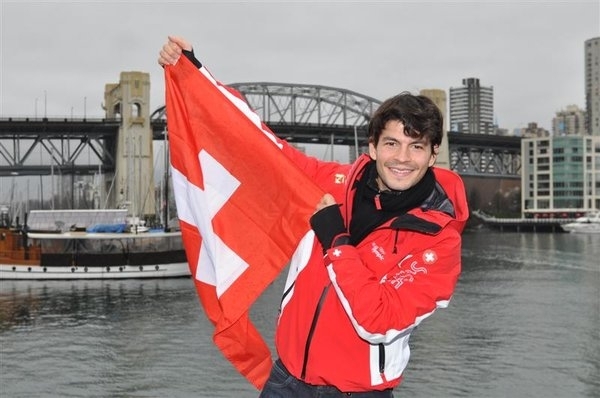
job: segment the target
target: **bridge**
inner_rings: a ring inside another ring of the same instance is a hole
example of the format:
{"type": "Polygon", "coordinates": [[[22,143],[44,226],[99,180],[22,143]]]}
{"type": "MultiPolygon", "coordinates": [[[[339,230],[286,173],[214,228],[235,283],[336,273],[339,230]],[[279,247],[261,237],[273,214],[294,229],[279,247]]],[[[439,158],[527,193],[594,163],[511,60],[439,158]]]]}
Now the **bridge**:
{"type": "Polygon", "coordinates": [[[513,136],[501,136],[477,134],[465,134],[449,131],[448,136],[449,144],[450,168],[462,176],[483,177],[500,177],[520,180],[521,166],[521,138],[513,136]]]}
{"type": "MultiPolygon", "coordinates": [[[[278,136],[292,143],[303,144],[321,144],[365,147],[367,143],[367,129],[369,117],[382,101],[349,90],[317,85],[301,85],[265,82],[251,82],[230,84],[243,95],[249,104],[278,136]]],[[[88,174],[98,172],[114,172],[116,163],[115,155],[117,136],[121,120],[117,118],[108,119],[38,118],[9,118],[0,118],[0,177],[19,175],[48,175],[55,171],[61,174],[88,174]]],[[[520,178],[520,138],[470,134],[461,134],[448,131],[450,168],[462,175],[487,177],[520,178]]],[[[155,110],[150,116],[154,141],[164,140],[166,132],[165,106],[155,110]]]]}

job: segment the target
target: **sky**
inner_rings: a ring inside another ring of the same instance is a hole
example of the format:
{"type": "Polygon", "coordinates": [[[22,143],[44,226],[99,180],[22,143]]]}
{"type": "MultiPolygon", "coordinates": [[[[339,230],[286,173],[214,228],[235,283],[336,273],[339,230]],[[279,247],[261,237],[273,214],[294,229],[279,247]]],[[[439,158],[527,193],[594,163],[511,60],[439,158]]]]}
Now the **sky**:
{"type": "Polygon", "coordinates": [[[256,81],[322,85],[351,90],[381,100],[403,91],[417,92],[422,89],[460,87],[464,78],[477,77],[481,85],[493,87],[495,122],[510,131],[534,122],[550,131],[554,114],[572,104],[585,109],[584,68],[584,41],[600,35],[600,1],[483,1],[226,1],[56,1],[0,0],[1,25],[0,30],[0,117],[104,117],[102,106],[105,84],[118,83],[121,71],[143,71],[151,75],[151,112],[164,104],[164,75],[157,62],[158,52],[169,34],[182,36],[193,43],[196,55],[221,82],[227,83],[256,81]]]}

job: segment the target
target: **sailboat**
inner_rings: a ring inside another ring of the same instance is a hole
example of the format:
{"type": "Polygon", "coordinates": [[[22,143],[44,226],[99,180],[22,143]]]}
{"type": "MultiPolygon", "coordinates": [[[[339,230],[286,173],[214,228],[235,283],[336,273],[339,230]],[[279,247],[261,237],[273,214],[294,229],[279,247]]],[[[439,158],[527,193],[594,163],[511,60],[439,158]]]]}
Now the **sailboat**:
{"type": "MultiPolygon", "coordinates": [[[[150,231],[143,233],[134,232],[127,229],[127,210],[111,209],[109,210],[31,210],[26,228],[12,228],[4,224],[0,224],[0,280],[37,279],[109,279],[182,277],[190,275],[179,231],[150,231]]],[[[9,219],[2,214],[2,219],[9,219]]]]}
{"type": "Polygon", "coordinates": [[[168,228],[168,214],[164,215],[165,224],[163,228],[151,229],[140,222],[139,218],[128,216],[129,210],[125,208],[112,209],[62,210],[30,210],[23,226],[14,225],[9,215],[9,205],[0,206],[0,280],[42,280],[152,278],[187,277],[190,273],[184,249],[180,231],[168,228]]]}

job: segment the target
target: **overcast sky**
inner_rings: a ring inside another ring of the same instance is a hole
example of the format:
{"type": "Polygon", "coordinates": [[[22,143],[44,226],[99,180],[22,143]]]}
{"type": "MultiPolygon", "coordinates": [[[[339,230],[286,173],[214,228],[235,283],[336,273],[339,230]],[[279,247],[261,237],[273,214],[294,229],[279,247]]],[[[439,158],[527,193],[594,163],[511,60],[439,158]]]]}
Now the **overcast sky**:
{"type": "Polygon", "coordinates": [[[118,83],[120,71],[143,71],[151,74],[151,111],[164,104],[164,83],[162,70],[156,62],[158,52],[169,33],[184,36],[193,43],[197,55],[218,79],[225,83],[256,81],[314,84],[344,88],[382,100],[404,90],[415,92],[425,88],[447,89],[460,86],[464,77],[477,77],[482,86],[493,86],[495,119],[502,128],[513,129],[534,122],[549,130],[554,113],[572,104],[585,108],[584,75],[584,40],[600,36],[600,1],[412,1],[361,2],[321,1],[213,1],[53,1],[1,0],[1,94],[0,117],[43,116],[82,116],[93,117],[103,117],[102,103],[105,83],[118,83]]]}

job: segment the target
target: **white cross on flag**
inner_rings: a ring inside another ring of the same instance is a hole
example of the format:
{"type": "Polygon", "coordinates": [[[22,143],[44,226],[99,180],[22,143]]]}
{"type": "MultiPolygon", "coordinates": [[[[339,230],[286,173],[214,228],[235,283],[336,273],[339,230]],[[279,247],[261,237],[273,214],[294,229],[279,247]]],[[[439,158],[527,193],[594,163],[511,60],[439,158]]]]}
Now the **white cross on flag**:
{"type": "Polygon", "coordinates": [[[184,56],[175,65],[165,67],[166,105],[173,187],[187,258],[200,300],[208,317],[215,326],[213,340],[226,357],[252,384],[261,389],[273,365],[270,350],[248,317],[250,307],[287,264],[301,239],[310,231],[309,220],[323,192],[282,153],[273,135],[243,101],[215,80],[205,68],[196,69],[184,56]]]}

